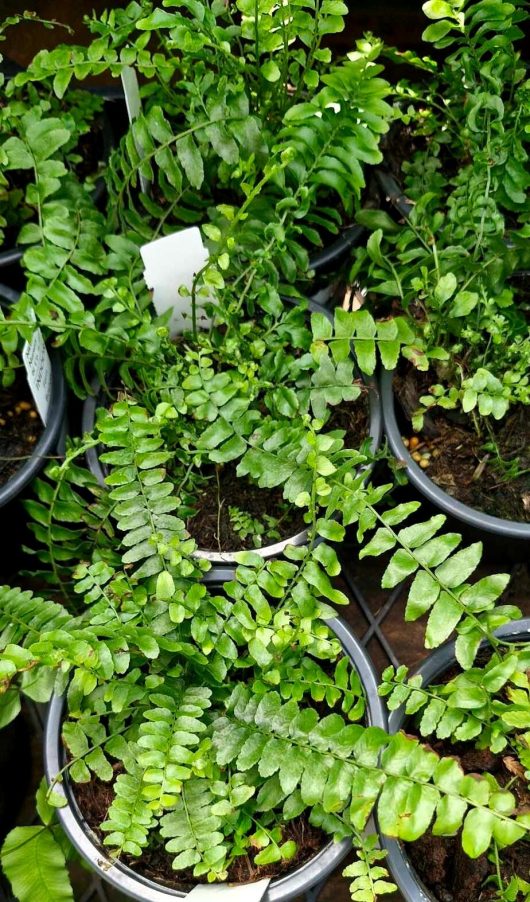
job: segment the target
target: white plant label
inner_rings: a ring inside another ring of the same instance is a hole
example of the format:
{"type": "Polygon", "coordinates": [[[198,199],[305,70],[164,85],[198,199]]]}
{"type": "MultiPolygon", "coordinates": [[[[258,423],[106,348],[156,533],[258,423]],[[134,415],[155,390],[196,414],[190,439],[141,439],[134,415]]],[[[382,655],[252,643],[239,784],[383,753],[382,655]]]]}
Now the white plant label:
{"type": "MultiPolygon", "coordinates": [[[[191,227],[155,240],[141,247],[140,251],[144,265],[144,275],[147,286],[153,291],[153,303],[159,315],[172,308],[173,313],[169,326],[171,334],[175,335],[192,326],[192,309],[191,292],[195,277],[208,261],[208,249],[204,246],[199,227],[191,227]]],[[[213,300],[211,296],[196,296],[198,328],[209,328],[212,319],[204,312],[204,304],[213,300]]]]}
{"type": "MultiPolygon", "coordinates": [[[[127,111],[131,125],[142,113],[142,106],[138,79],[136,71],[133,67],[127,66],[122,69],[121,78],[124,92],[127,111]]],[[[149,195],[151,191],[151,183],[145,176],[140,173],[140,185],[143,193],[149,195]]],[[[144,149],[135,136],[135,141],[136,147],[140,156],[144,156],[144,149]]]]}
{"type": "Polygon", "coordinates": [[[27,379],[38,412],[44,425],[46,425],[51,399],[52,381],[52,370],[51,363],[40,328],[36,330],[30,342],[25,342],[22,353],[23,361],[26,369],[27,379]]]}
{"type": "Polygon", "coordinates": [[[268,878],[255,883],[235,886],[225,885],[198,885],[185,897],[190,902],[261,902],[268,888],[270,881],[268,878]]]}

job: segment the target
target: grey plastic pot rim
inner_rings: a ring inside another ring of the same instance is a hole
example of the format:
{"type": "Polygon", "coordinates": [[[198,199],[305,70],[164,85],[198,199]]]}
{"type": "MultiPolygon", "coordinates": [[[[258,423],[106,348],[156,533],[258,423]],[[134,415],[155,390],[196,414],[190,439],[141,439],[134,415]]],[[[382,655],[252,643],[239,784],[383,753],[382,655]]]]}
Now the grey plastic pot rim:
{"type": "Polygon", "coordinates": [[[392,451],[396,458],[405,462],[407,475],[414,486],[430,501],[442,510],[467,524],[490,533],[509,538],[530,541],[530,523],[511,521],[490,515],[460,502],[436,485],[416,463],[403,443],[395,412],[395,401],[393,389],[394,371],[383,370],[380,380],[384,430],[392,451]]]}
{"type": "MultiPolygon", "coordinates": [[[[0,487],[0,507],[4,507],[23,491],[26,486],[31,482],[44,466],[47,459],[54,450],[59,439],[65,416],[66,400],[66,389],[60,357],[56,349],[50,349],[50,357],[52,369],[52,375],[51,396],[47,422],[39,439],[30,456],[17,470],[12,477],[0,487]]],[[[16,302],[20,294],[8,287],[0,284],[0,297],[11,303],[16,302]]]]}
{"type": "MultiPolygon", "coordinates": [[[[387,852],[387,862],[391,873],[403,897],[406,902],[438,902],[437,898],[425,886],[414,868],[402,844],[398,841],[385,837],[378,829],[381,847],[387,852]]],[[[446,671],[455,661],[455,641],[451,640],[445,643],[429,655],[414,671],[414,675],[421,675],[423,686],[430,685],[446,671]]],[[[504,625],[495,631],[497,638],[530,641],[530,618],[523,618],[504,625]]],[[[406,718],[404,707],[401,707],[391,713],[388,722],[388,729],[391,734],[398,732],[404,725],[406,718]]]]}
{"type": "MultiPolygon", "coordinates": [[[[383,433],[383,417],[378,380],[372,376],[363,376],[363,380],[368,389],[369,413],[369,437],[371,441],[371,451],[374,455],[380,447],[383,433]]],[[[277,557],[283,554],[288,546],[300,546],[308,543],[309,529],[304,529],[296,534],[278,542],[252,550],[265,560],[277,557]]],[[[92,432],[94,428],[100,385],[98,380],[94,380],[92,384],[93,394],[85,400],[82,413],[82,430],[83,434],[92,432]]],[[[236,565],[238,552],[232,551],[223,552],[198,548],[192,555],[196,558],[210,561],[213,565],[236,565]]],[[[97,448],[90,448],[85,455],[92,474],[98,479],[101,486],[105,486],[105,476],[100,462],[97,448]]],[[[324,313],[329,319],[333,319],[333,313],[314,300],[308,299],[308,310],[324,313]]],[[[359,473],[366,473],[367,479],[375,465],[371,462],[359,468],[359,473]]]]}
{"type": "MultiPolygon", "coordinates": [[[[99,844],[97,837],[83,819],[66,779],[59,777],[62,766],[61,724],[66,701],[65,696],[53,696],[49,706],[44,738],[44,768],[49,786],[55,783],[54,791],[63,796],[67,804],[56,811],[62,828],[83,859],[106,881],[137,902],[166,902],[187,897],[188,893],[161,886],[138,874],[109,855],[99,844]]],[[[329,876],[351,850],[351,841],[347,838],[339,843],[330,842],[312,858],[293,872],[271,881],[262,902],[289,902],[329,876]]],[[[387,721],[385,709],[377,691],[378,680],[370,659],[346,622],[340,618],[333,618],[327,621],[357,670],[365,693],[368,725],[386,729],[387,721]]],[[[220,569],[210,575],[210,583],[216,578],[220,583],[232,571],[220,569]]]]}

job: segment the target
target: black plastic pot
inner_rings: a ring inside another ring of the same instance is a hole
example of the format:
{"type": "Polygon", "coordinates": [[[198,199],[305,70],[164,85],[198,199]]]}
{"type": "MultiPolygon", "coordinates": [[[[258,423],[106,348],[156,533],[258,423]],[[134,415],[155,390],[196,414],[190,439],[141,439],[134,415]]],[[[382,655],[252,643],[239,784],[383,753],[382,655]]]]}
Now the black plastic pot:
{"type": "MultiPolygon", "coordinates": [[[[102,879],[115,887],[128,898],[142,902],[167,902],[186,898],[187,893],[161,886],[139,875],[122,863],[112,858],[83,819],[72,792],[68,779],[61,779],[53,788],[66,798],[68,805],[57,810],[58,818],[65,833],[85,861],[102,879]]],[[[351,842],[347,839],[339,843],[331,842],[307,862],[291,873],[271,881],[262,902],[286,902],[302,895],[312,887],[323,880],[336,868],[351,849],[351,842]]],[[[366,694],[368,724],[386,729],[386,720],[383,704],[377,693],[377,677],[367,654],[344,621],[338,618],[327,621],[342,644],[345,651],[357,669],[366,694]]],[[[53,782],[64,763],[64,750],[61,740],[61,725],[65,703],[64,697],[55,696],[50,703],[44,743],[44,761],[45,771],[49,785],[53,782]]],[[[232,571],[218,571],[210,571],[210,582],[231,577],[232,571]]]]}
{"type": "MultiPolygon", "coordinates": [[[[375,377],[362,377],[368,389],[368,396],[370,413],[369,418],[369,437],[371,441],[371,450],[374,454],[379,448],[382,440],[383,422],[378,383],[375,377]]],[[[92,433],[95,425],[96,410],[105,403],[98,380],[92,383],[93,394],[84,402],[82,417],[82,433],[92,433]]],[[[297,534],[281,541],[255,549],[256,553],[265,558],[275,557],[283,553],[287,545],[302,545],[306,543],[309,530],[305,529],[297,534]]],[[[194,556],[209,560],[215,565],[236,565],[236,552],[221,552],[198,549],[194,556]]],[[[105,470],[99,459],[98,448],[91,448],[86,455],[88,465],[91,471],[101,485],[105,486],[105,470]]],[[[332,321],[333,315],[329,310],[310,299],[308,305],[309,312],[321,312],[332,321]]],[[[371,471],[373,465],[369,465],[365,468],[368,475],[371,471]]],[[[289,299],[285,299],[291,303],[296,303],[289,299]]]]}
{"type": "Polygon", "coordinates": [[[310,288],[312,300],[322,305],[327,304],[339,295],[343,283],[341,270],[348,262],[353,248],[359,245],[364,234],[364,228],[358,224],[348,227],[342,231],[338,238],[312,256],[310,260],[310,268],[315,272],[314,281],[310,288]]]}
{"type": "Polygon", "coordinates": [[[503,539],[509,539],[511,559],[517,559],[517,555],[528,556],[530,537],[530,523],[512,521],[493,516],[465,505],[438,487],[416,463],[403,443],[396,415],[393,387],[393,372],[385,370],[380,377],[382,407],[385,433],[392,451],[397,459],[405,463],[408,478],[418,491],[439,509],[472,528],[477,539],[484,534],[488,537],[492,534],[503,539]]]}
{"type": "MultiPolygon", "coordinates": [[[[22,463],[17,472],[5,483],[0,488],[0,508],[14,499],[35,477],[44,466],[49,456],[54,454],[59,440],[65,419],[66,401],[66,390],[60,358],[58,352],[53,348],[49,350],[52,369],[52,392],[47,424],[29,459],[22,463]]],[[[12,303],[19,299],[18,293],[4,285],[0,285],[0,298],[12,303]]]]}
{"type": "Polygon", "coordinates": [[[381,168],[375,169],[375,177],[380,187],[384,193],[385,198],[391,209],[397,212],[400,218],[408,218],[413,206],[412,202],[405,195],[402,188],[393,175],[381,168]]]}
{"type": "MultiPolygon", "coordinates": [[[[437,898],[426,888],[413,867],[403,845],[399,842],[380,835],[381,846],[387,851],[387,864],[405,902],[438,902],[437,898]]],[[[455,663],[455,642],[451,641],[446,643],[432,653],[414,672],[422,676],[422,685],[427,686],[439,680],[455,663]]],[[[494,632],[497,637],[509,640],[530,642],[530,618],[525,618],[505,625],[494,632]]],[[[389,733],[393,734],[404,728],[407,718],[402,707],[390,713],[388,724],[389,733]]]]}

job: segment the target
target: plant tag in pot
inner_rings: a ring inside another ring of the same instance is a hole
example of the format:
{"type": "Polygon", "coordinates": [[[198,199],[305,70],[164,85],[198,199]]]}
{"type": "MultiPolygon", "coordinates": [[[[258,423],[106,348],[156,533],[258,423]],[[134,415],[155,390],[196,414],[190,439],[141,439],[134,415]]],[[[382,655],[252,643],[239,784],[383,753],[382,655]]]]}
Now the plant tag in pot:
{"type": "Polygon", "coordinates": [[[268,888],[270,881],[268,878],[255,883],[235,886],[225,885],[197,885],[185,898],[191,902],[261,902],[268,888]]]}
{"type": "MultiPolygon", "coordinates": [[[[199,227],[191,227],[161,238],[142,246],[140,250],[144,265],[144,275],[146,283],[153,292],[153,303],[159,316],[171,308],[173,313],[169,326],[171,334],[175,335],[192,326],[191,299],[191,292],[195,276],[204,266],[208,259],[208,249],[204,246],[199,227]]],[[[206,297],[197,295],[197,323],[199,328],[209,328],[212,319],[204,313],[203,304],[213,301],[210,295],[206,297]]]]}
{"type": "Polygon", "coordinates": [[[28,384],[39,414],[44,425],[46,425],[51,398],[52,384],[52,369],[50,360],[40,328],[36,330],[30,342],[25,342],[22,353],[23,361],[25,366],[28,384]]]}
{"type": "MultiPolygon", "coordinates": [[[[142,107],[138,79],[136,71],[133,67],[125,66],[122,70],[121,77],[124,93],[128,117],[131,124],[142,114],[142,107]]],[[[140,185],[143,193],[149,195],[151,191],[151,185],[149,180],[140,172],[140,185]]],[[[145,152],[139,140],[133,133],[136,148],[140,156],[143,157],[145,152]]]]}

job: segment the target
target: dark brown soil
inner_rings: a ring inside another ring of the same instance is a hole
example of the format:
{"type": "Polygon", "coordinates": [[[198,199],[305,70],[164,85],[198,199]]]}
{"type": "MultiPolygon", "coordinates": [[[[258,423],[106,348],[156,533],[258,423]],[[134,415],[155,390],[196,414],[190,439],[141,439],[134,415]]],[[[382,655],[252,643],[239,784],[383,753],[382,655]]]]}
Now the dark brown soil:
{"type": "MultiPolygon", "coordinates": [[[[237,858],[228,869],[228,882],[237,884],[257,881],[266,878],[273,878],[294,870],[312,857],[330,840],[321,830],[311,826],[304,815],[287,823],[283,829],[282,842],[293,840],[297,843],[298,851],[293,859],[260,867],[255,865],[253,860],[258,850],[237,858]]],[[[173,870],[171,864],[173,856],[166,852],[161,837],[157,846],[144,850],[140,859],[125,854],[122,859],[123,863],[139,874],[156,882],[174,889],[189,891],[194,884],[207,882],[205,877],[194,877],[191,869],[177,872],[173,870]]],[[[71,785],[77,802],[84,818],[99,839],[103,840],[105,835],[100,829],[100,824],[104,821],[113,798],[113,782],[105,783],[95,777],[88,783],[71,785]]],[[[116,777],[122,768],[116,765],[116,777]]]]}
{"type": "Polygon", "coordinates": [[[5,484],[32,454],[39,438],[43,431],[43,424],[35,408],[32,397],[24,376],[20,375],[16,379],[14,384],[6,389],[0,389],[0,485],[5,484]]]}
{"type": "MultiPolygon", "coordinates": [[[[415,451],[431,454],[425,472],[440,488],[466,505],[491,515],[517,522],[530,522],[530,417],[526,408],[520,404],[501,421],[491,423],[500,456],[507,465],[517,461],[518,476],[510,479],[506,470],[497,463],[496,455],[483,449],[490,437],[477,435],[472,423],[461,423],[458,414],[453,421],[450,414],[437,411],[425,418],[425,427],[415,451]]],[[[421,385],[424,375],[410,369],[405,376],[400,375],[395,378],[396,395],[408,423],[402,434],[411,438],[410,416],[418,406],[419,396],[427,393],[428,383],[421,385]]]]}
{"type": "MultiPolygon", "coordinates": [[[[188,519],[187,528],[201,549],[224,552],[256,549],[252,534],[243,540],[233,528],[229,511],[233,506],[263,523],[264,514],[278,519],[277,528],[280,537],[270,538],[262,536],[263,546],[288,538],[303,530],[305,526],[301,510],[285,504],[281,489],[262,489],[246,478],[237,477],[235,465],[226,465],[216,472],[213,468],[208,484],[198,496],[196,502],[197,513],[188,519]]],[[[356,402],[340,405],[334,411],[325,430],[341,429],[346,432],[345,445],[356,449],[367,436],[369,427],[369,406],[367,396],[363,393],[356,402]]]]}
{"type": "Polygon", "coordinates": [[[237,477],[235,466],[228,465],[217,471],[219,484],[214,469],[207,485],[198,495],[195,502],[197,511],[187,522],[188,531],[196,540],[200,548],[219,552],[228,551],[252,550],[256,548],[252,534],[244,539],[234,530],[230,514],[230,508],[235,507],[262,523],[266,514],[278,519],[276,526],[279,536],[271,537],[264,533],[261,544],[265,546],[297,534],[305,528],[302,512],[297,508],[291,507],[284,501],[281,488],[273,489],[261,489],[245,477],[237,477]]]}
{"type": "MultiPolygon", "coordinates": [[[[484,884],[485,880],[496,871],[486,854],[472,861],[462,850],[459,835],[455,837],[438,837],[428,833],[415,842],[406,844],[407,852],[415,869],[426,886],[440,902],[490,902],[496,898],[496,884],[484,884]]],[[[466,744],[451,745],[446,742],[435,742],[431,744],[438,753],[457,757],[466,773],[492,773],[501,785],[505,785],[515,777],[515,781],[510,788],[515,794],[521,810],[528,809],[530,800],[524,770],[517,760],[508,753],[496,756],[487,750],[479,751],[466,744]]],[[[521,841],[500,852],[502,878],[507,883],[515,874],[528,881],[530,874],[530,847],[527,842],[521,841]]],[[[516,902],[523,902],[524,896],[519,896],[516,902]]]]}

